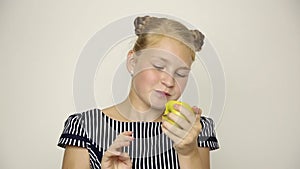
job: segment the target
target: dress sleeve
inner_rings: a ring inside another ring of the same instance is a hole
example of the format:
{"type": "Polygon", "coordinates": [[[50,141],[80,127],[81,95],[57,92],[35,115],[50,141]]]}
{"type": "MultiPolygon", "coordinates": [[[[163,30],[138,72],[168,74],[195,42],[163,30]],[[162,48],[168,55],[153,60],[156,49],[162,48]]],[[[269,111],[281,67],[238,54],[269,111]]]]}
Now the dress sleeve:
{"type": "Polygon", "coordinates": [[[210,118],[204,117],[202,116],[200,120],[202,126],[202,130],[199,135],[198,138],[198,146],[201,147],[207,147],[211,149],[209,150],[215,150],[219,148],[219,144],[217,139],[214,127],[214,123],[212,119],[210,118]]]}
{"type": "Polygon", "coordinates": [[[86,148],[89,141],[84,127],[82,118],[82,114],[74,114],[70,116],[67,119],[64,124],[64,128],[62,133],[60,137],[58,142],[58,146],[64,148],[68,145],[72,146],[76,146],[86,148]]]}

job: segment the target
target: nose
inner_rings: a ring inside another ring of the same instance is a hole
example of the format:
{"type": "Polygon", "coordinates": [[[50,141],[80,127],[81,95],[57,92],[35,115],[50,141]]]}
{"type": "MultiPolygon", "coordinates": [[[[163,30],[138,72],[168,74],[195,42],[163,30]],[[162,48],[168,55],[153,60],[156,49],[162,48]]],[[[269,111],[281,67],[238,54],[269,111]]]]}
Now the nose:
{"type": "Polygon", "coordinates": [[[175,80],[172,75],[166,72],[165,71],[162,75],[161,79],[162,85],[163,83],[166,87],[170,88],[174,86],[175,82],[175,80]]]}

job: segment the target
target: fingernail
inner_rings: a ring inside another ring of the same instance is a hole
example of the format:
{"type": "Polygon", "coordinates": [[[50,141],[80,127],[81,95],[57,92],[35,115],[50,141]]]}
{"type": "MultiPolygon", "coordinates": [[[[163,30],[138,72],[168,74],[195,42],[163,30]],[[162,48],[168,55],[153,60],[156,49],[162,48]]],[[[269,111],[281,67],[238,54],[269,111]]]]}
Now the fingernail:
{"type": "Polygon", "coordinates": [[[198,114],[201,112],[198,110],[201,110],[197,107],[195,107],[195,111],[197,115],[198,114]]]}
{"type": "Polygon", "coordinates": [[[177,109],[179,108],[179,105],[178,104],[174,104],[173,107],[177,109]]]}

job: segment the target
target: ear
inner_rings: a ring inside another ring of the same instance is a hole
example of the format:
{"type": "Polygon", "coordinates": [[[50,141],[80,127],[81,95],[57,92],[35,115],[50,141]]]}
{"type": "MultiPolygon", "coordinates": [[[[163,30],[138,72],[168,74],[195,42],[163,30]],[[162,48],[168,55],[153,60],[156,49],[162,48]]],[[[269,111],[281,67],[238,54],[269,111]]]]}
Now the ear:
{"type": "Polygon", "coordinates": [[[131,49],[128,53],[127,58],[127,69],[130,74],[133,74],[134,68],[136,63],[135,52],[132,50],[131,49]]]}

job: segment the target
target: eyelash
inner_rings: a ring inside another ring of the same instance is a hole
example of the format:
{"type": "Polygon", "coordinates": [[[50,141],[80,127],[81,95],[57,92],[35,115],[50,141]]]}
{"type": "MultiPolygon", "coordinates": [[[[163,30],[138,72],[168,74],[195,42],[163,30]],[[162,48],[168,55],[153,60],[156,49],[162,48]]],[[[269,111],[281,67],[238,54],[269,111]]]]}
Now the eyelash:
{"type": "Polygon", "coordinates": [[[184,75],[178,73],[176,73],[176,75],[183,78],[189,76],[184,74],[184,75]]]}
{"type": "MultiPolygon", "coordinates": [[[[159,65],[152,64],[154,65],[152,66],[156,69],[161,71],[162,70],[166,67],[159,65]]],[[[181,78],[184,78],[188,76],[188,75],[178,73],[174,73],[177,74],[175,75],[181,78]]]]}
{"type": "Polygon", "coordinates": [[[163,70],[164,68],[164,66],[157,65],[153,65],[153,67],[159,70],[163,70]]]}

